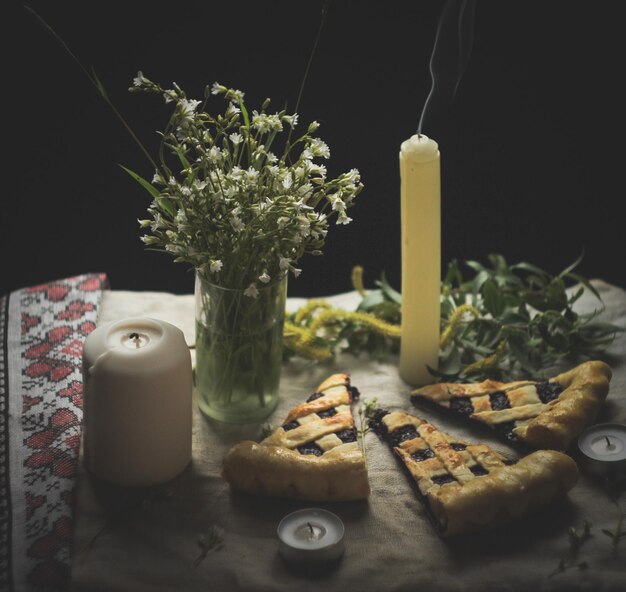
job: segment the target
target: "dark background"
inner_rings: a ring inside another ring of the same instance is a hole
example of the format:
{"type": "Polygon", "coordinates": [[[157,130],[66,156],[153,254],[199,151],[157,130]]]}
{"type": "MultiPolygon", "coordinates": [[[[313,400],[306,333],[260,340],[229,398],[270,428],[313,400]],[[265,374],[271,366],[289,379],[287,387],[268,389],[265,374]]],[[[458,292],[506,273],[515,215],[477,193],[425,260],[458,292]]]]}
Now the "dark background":
{"type": "MultiPolygon", "coordinates": [[[[619,2],[476,0],[473,51],[453,102],[438,101],[422,131],[439,142],[442,157],[442,267],[455,258],[484,260],[489,253],[502,253],[510,262],[529,261],[556,274],[585,251],[579,272],[626,288],[622,214],[625,142],[623,75],[626,44],[619,2]]],[[[151,178],[151,166],[77,65],[44,28],[17,2],[3,21],[14,39],[4,61],[4,162],[0,236],[2,255],[0,293],[84,272],[106,271],[113,289],[192,292],[192,273],[166,255],[145,250],[136,220],[144,217],[148,195],[118,167],[118,162],[151,178]]],[[[444,0],[366,2],[354,0],[332,1],[299,111],[301,126],[316,118],[322,125],[318,134],[331,146],[330,175],[357,167],[366,186],[349,214],[355,221],[348,226],[331,226],[323,256],[301,259],[302,275],[289,281],[290,296],[317,296],[351,290],[350,273],[355,264],[363,265],[369,287],[384,271],[394,287],[400,286],[399,145],[415,132],[430,85],[429,61],[444,0]]],[[[276,109],[293,106],[320,20],[322,0],[285,1],[75,2],[33,2],[29,3],[58,33],[86,67],[94,67],[114,103],[145,144],[155,151],[170,111],[158,97],[126,92],[138,70],[167,87],[176,81],[192,97],[201,98],[205,83],[216,81],[243,90],[251,109],[270,96],[276,109]]]]}

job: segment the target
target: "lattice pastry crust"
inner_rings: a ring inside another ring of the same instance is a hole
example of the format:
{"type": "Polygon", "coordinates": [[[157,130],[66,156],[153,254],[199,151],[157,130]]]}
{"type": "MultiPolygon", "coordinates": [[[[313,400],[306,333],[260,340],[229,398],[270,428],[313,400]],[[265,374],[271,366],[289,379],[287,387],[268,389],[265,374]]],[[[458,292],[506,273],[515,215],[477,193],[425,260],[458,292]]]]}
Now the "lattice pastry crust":
{"type": "Polygon", "coordinates": [[[426,386],[412,392],[412,399],[417,402],[426,400],[483,423],[491,427],[503,438],[512,441],[520,441],[536,449],[566,450],[573,439],[595,420],[600,407],[607,395],[612,374],[610,367],[601,361],[589,361],[546,381],[520,381],[506,383],[490,380],[474,384],[441,383],[426,386]]]}
{"type": "Polygon", "coordinates": [[[517,519],[542,507],[556,497],[563,494],[574,486],[578,478],[578,470],[575,462],[565,454],[550,450],[536,451],[516,461],[510,461],[486,445],[467,443],[451,436],[417,417],[398,411],[387,413],[380,411],[375,427],[393,448],[412,476],[440,534],[446,536],[480,530],[517,519]]]}
{"type": "Polygon", "coordinates": [[[276,429],[261,442],[244,441],[233,446],[224,459],[222,475],[232,487],[249,493],[303,499],[314,501],[337,501],[362,499],[368,497],[370,491],[364,455],[357,441],[357,435],[350,405],[356,389],[351,386],[348,373],[340,373],[331,376],[319,385],[314,394],[304,403],[291,410],[282,426],[276,429]]]}

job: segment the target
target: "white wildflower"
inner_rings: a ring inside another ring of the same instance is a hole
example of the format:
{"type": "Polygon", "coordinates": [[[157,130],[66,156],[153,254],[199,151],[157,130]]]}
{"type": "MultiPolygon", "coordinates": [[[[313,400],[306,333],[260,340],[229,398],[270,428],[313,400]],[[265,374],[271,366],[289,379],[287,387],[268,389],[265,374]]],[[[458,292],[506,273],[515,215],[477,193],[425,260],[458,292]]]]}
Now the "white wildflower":
{"type": "Polygon", "coordinates": [[[143,75],[142,71],[138,71],[137,75],[133,80],[133,85],[136,87],[140,87],[144,85],[147,81],[147,80],[143,75]]]}
{"type": "Polygon", "coordinates": [[[257,298],[259,293],[255,283],[251,283],[245,291],[244,290],[244,295],[251,298],[257,298]]]}
{"type": "Polygon", "coordinates": [[[157,213],[154,214],[154,217],[150,225],[151,231],[154,232],[160,229],[163,224],[163,220],[161,214],[157,212],[157,213]]]}
{"type": "Polygon", "coordinates": [[[230,102],[226,110],[225,114],[229,117],[233,115],[237,114],[241,112],[241,109],[238,107],[232,102],[230,102]]]}
{"type": "Polygon", "coordinates": [[[259,171],[251,167],[246,171],[246,175],[248,183],[252,184],[256,182],[258,179],[259,175],[259,171]]]}
{"type": "Polygon", "coordinates": [[[231,219],[231,225],[234,231],[237,232],[241,232],[245,227],[245,225],[238,216],[232,216],[231,219]]]}
{"type": "Polygon", "coordinates": [[[322,157],[327,159],[330,158],[330,150],[327,144],[322,140],[318,138],[313,138],[309,147],[314,156],[322,157]]]}
{"type": "Polygon", "coordinates": [[[358,183],[360,180],[360,173],[358,169],[354,168],[349,171],[346,175],[347,180],[351,183],[358,183]]]}
{"type": "Polygon", "coordinates": [[[293,180],[292,175],[288,174],[283,178],[282,184],[283,188],[288,189],[292,188],[293,180]]]}
{"type": "Polygon", "coordinates": [[[298,122],[298,114],[294,114],[292,115],[284,115],[282,116],[282,120],[286,122],[292,129],[295,128],[298,122]]]}
{"type": "Polygon", "coordinates": [[[325,178],[327,174],[327,169],[325,165],[313,163],[310,163],[309,167],[309,171],[313,174],[318,174],[320,177],[325,178]]]}
{"type": "Polygon", "coordinates": [[[265,271],[260,275],[258,279],[262,282],[264,283],[268,283],[270,281],[271,277],[268,275],[267,270],[263,270],[265,271]]]}
{"type": "Polygon", "coordinates": [[[186,99],[182,99],[179,104],[181,109],[181,115],[185,118],[191,118],[194,114],[197,107],[200,103],[200,101],[191,99],[192,100],[186,99]]]}
{"type": "Polygon", "coordinates": [[[332,206],[332,210],[337,211],[345,211],[345,207],[346,207],[344,202],[338,194],[328,195],[328,199],[332,206]]]}
{"type": "Polygon", "coordinates": [[[272,115],[268,115],[267,117],[267,121],[269,126],[271,130],[276,131],[281,131],[283,130],[283,126],[278,114],[274,114],[272,115]]]}
{"type": "Polygon", "coordinates": [[[290,266],[291,259],[284,257],[280,256],[282,257],[279,257],[279,267],[282,271],[287,270],[290,266]]]}
{"type": "Polygon", "coordinates": [[[244,93],[242,91],[235,89],[227,89],[226,92],[225,97],[228,99],[237,103],[239,103],[243,102],[244,97],[244,93]]]}
{"type": "Polygon", "coordinates": [[[216,163],[220,162],[222,158],[221,149],[217,147],[213,146],[208,152],[208,157],[212,162],[216,163]]]}
{"type": "Polygon", "coordinates": [[[243,139],[240,133],[233,133],[229,135],[229,138],[233,144],[237,145],[241,143],[243,139]]]}
{"type": "Polygon", "coordinates": [[[285,226],[289,222],[289,218],[285,217],[286,216],[282,216],[278,218],[276,222],[279,227],[281,228],[285,226]]]}
{"type": "Polygon", "coordinates": [[[305,203],[304,200],[305,199],[301,199],[296,202],[294,202],[293,206],[295,211],[297,215],[299,215],[304,211],[312,210],[313,208],[305,203]]]}
{"type": "Polygon", "coordinates": [[[212,83],[211,92],[214,96],[215,95],[227,92],[227,88],[217,82],[212,83]]]}
{"type": "Polygon", "coordinates": [[[352,220],[352,218],[348,217],[345,212],[346,211],[341,211],[338,216],[336,223],[336,224],[341,225],[345,225],[349,224],[352,220]]]}
{"type": "Polygon", "coordinates": [[[222,268],[223,264],[221,260],[217,259],[218,260],[211,260],[210,263],[209,268],[211,273],[215,273],[219,272],[222,268]]]}
{"type": "Polygon", "coordinates": [[[252,120],[252,126],[260,132],[263,133],[270,131],[270,124],[268,118],[265,114],[260,114],[254,109],[252,120]]]}

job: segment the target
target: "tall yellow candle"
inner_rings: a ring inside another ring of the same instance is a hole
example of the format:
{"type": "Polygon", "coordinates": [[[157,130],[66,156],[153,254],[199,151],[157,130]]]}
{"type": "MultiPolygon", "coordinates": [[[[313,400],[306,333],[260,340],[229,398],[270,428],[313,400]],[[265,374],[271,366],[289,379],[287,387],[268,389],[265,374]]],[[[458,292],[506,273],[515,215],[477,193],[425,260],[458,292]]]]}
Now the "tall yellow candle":
{"type": "Polygon", "coordinates": [[[436,368],[438,364],[440,321],[441,244],[440,183],[440,155],[437,143],[424,135],[414,135],[402,143],[400,153],[401,196],[402,318],[399,372],[402,379],[409,384],[418,386],[433,382],[435,378],[428,372],[427,365],[436,368]]]}

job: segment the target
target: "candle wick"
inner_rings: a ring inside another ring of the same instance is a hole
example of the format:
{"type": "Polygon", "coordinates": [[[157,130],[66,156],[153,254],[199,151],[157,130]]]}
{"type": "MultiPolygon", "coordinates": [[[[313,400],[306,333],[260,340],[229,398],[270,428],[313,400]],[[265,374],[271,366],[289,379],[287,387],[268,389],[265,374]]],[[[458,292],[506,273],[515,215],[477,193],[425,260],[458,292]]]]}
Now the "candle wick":
{"type": "Polygon", "coordinates": [[[140,336],[138,333],[134,332],[129,335],[129,337],[135,344],[136,348],[139,348],[141,345],[141,341],[140,336]]]}
{"type": "Polygon", "coordinates": [[[610,440],[608,436],[605,436],[605,437],[607,443],[607,447],[610,448],[611,446],[612,445],[610,440]]]}
{"type": "Polygon", "coordinates": [[[314,530],[312,524],[309,522],[307,522],[307,527],[308,525],[311,535],[313,535],[314,534],[314,530]]]}

